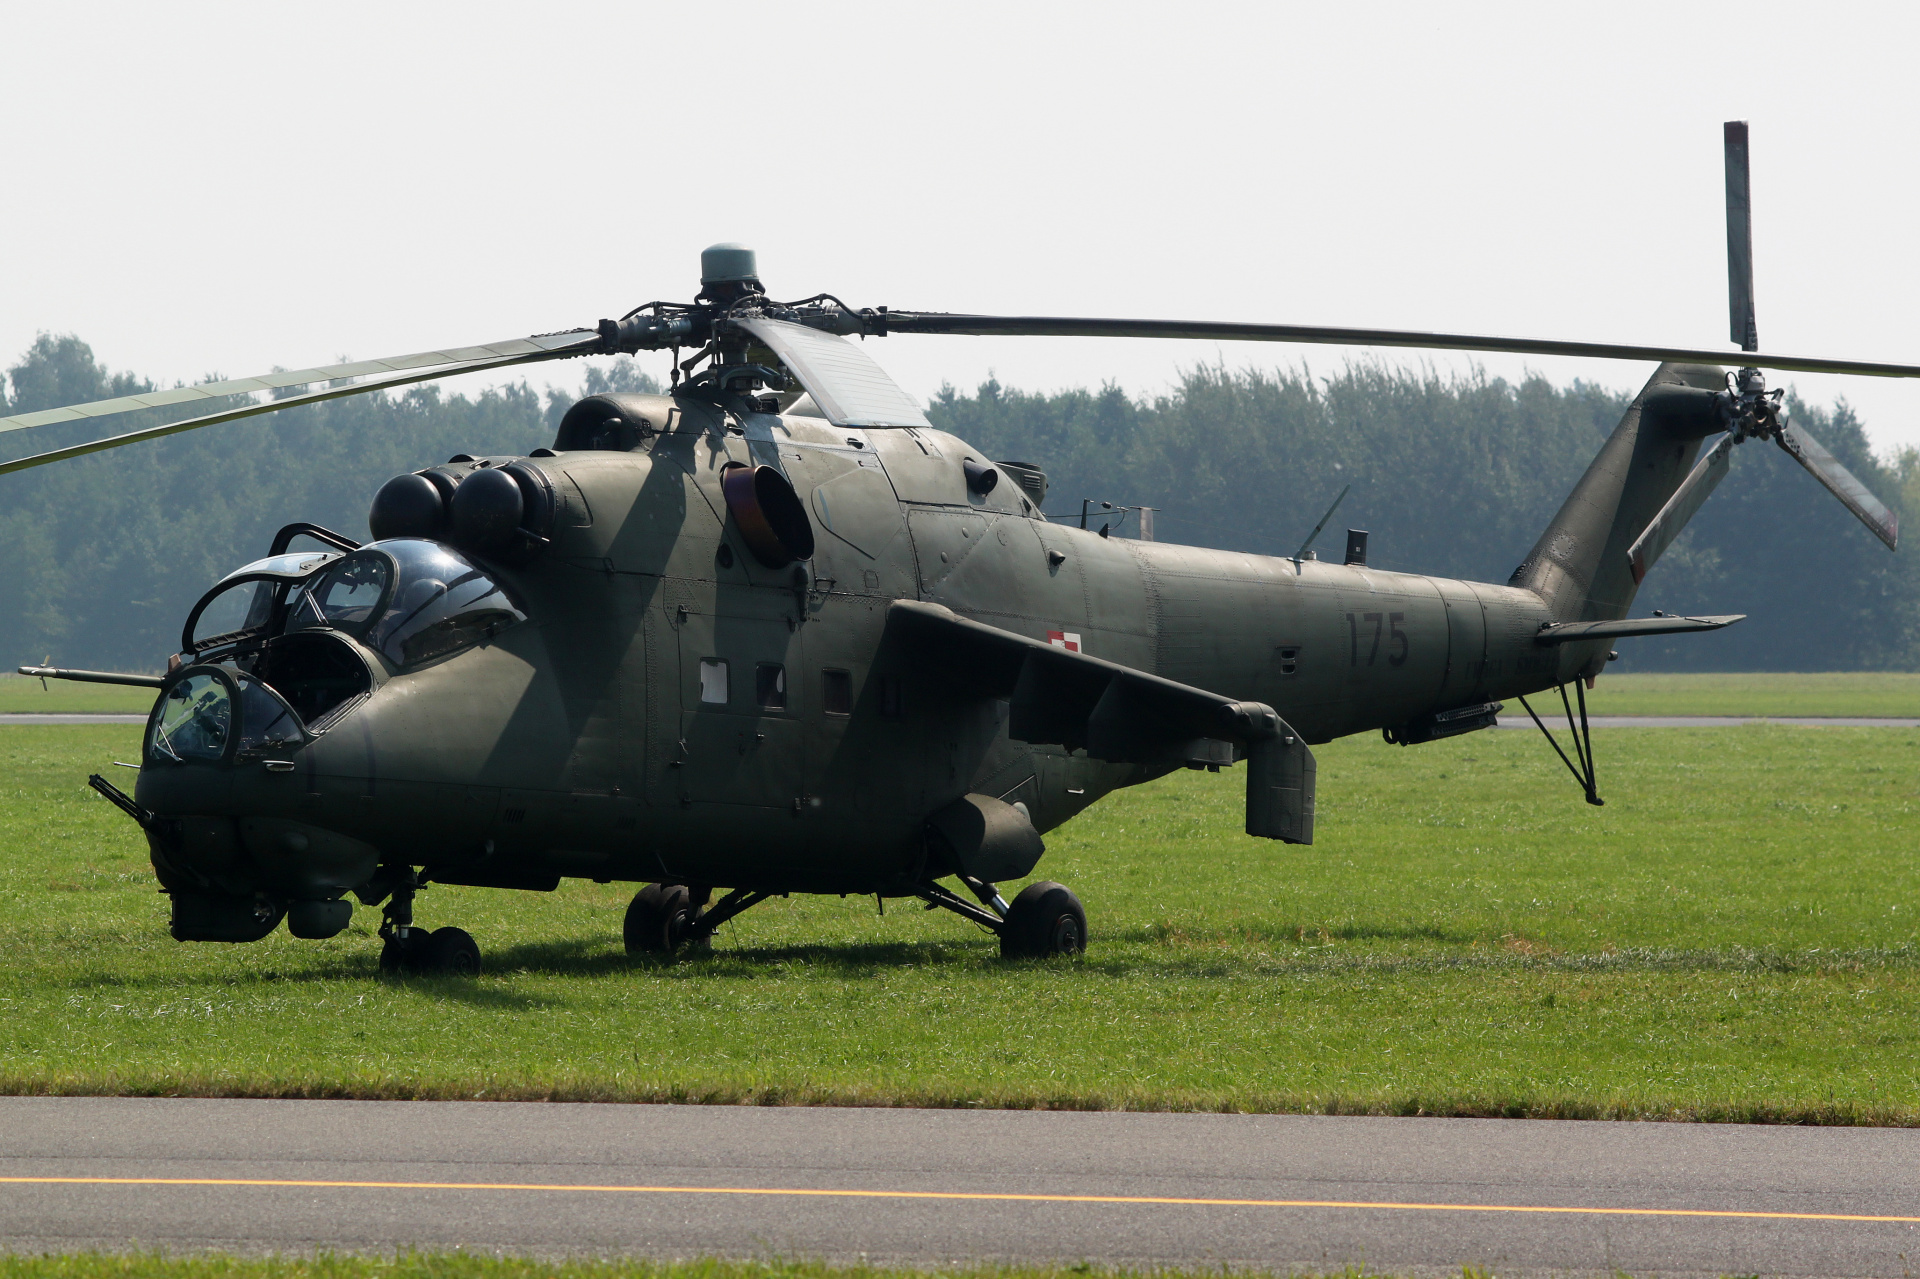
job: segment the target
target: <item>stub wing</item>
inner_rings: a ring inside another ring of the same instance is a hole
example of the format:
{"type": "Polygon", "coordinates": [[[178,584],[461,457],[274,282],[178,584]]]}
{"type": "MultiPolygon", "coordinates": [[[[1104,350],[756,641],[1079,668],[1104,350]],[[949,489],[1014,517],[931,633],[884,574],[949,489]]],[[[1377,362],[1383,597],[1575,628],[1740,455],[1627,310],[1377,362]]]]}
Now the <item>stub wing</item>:
{"type": "Polygon", "coordinates": [[[1242,757],[1248,759],[1247,833],[1292,843],[1311,844],[1315,763],[1305,741],[1266,704],[1240,701],[968,619],[936,604],[901,600],[889,606],[889,634],[947,682],[976,696],[1009,702],[1008,732],[1015,740],[1082,750],[1103,761],[1153,766],[1229,764],[1242,757]]]}

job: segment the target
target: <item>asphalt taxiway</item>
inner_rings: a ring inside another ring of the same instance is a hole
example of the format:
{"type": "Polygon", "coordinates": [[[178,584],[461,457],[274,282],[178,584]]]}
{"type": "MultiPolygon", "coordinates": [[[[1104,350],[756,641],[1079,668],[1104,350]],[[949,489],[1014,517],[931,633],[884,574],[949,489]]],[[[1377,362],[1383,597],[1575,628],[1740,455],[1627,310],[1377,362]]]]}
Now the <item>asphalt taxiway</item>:
{"type": "Polygon", "coordinates": [[[989,1260],[1328,1270],[1354,1264],[1387,1273],[1459,1273],[1463,1264],[1510,1272],[1905,1276],[1920,1253],[1920,1130],[1352,1117],[421,1102],[0,1098],[0,1249],[59,1252],[84,1247],[281,1251],[449,1248],[519,1254],[794,1256],[922,1265],[989,1260]]]}

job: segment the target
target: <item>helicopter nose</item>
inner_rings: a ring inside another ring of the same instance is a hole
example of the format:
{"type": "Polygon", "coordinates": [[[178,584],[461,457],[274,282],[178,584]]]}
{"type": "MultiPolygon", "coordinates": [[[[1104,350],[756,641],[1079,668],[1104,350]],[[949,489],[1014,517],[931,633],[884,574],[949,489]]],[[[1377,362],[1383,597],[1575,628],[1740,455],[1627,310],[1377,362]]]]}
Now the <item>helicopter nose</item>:
{"type": "Polygon", "coordinates": [[[233,809],[235,770],[223,767],[158,763],[150,759],[143,764],[134,789],[135,800],[141,807],[162,818],[170,819],[192,814],[230,813],[233,809]]]}

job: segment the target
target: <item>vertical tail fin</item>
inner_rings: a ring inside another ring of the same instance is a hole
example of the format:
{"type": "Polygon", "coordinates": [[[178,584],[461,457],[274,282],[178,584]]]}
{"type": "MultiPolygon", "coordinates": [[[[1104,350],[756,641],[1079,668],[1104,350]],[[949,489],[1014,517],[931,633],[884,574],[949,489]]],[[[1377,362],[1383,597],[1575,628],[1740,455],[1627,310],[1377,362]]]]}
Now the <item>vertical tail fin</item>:
{"type": "Polygon", "coordinates": [[[1510,581],[1512,585],[1532,590],[1543,598],[1557,621],[1612,620],[1626,616],[1638,586],[1629,559],[1629,549],[1687,477],[1705,436],[1723,429],[1714,398],[1725,385],[1725,370],[1708,366],[1663,364],[1644,387],[1510,581]]]}

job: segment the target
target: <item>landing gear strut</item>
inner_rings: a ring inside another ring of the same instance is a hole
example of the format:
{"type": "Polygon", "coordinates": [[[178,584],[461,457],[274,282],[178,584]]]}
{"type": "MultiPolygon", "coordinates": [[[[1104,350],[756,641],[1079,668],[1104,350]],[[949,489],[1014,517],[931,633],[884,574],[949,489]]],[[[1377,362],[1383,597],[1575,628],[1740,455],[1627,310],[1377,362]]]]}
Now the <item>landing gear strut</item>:
{"type": "Polygon", "coordinates": [[[978,908],[936,882],[925,883],[916,891],[930,908],[944,908],[982,925],[1000,936],[1003,959],[1084,954],[1087,935],[1086,912],[1075,895],[1061,884],[1038,880],[1026,886],[1009,906],[992,885],[966,875],[960,878],[982,903],[978,908]]]}
{"type": "Polygon", "coordinates": [[[623,940],[628,954],[671,954],[687,944],[700,945],[709,941],[720,925],[775,894],[736,888],[714,906],[707,906],[712,890],[702,887],[697,894],[687,886],[675,884],[649,884],[633,897],[623,923],[623,940]]]}
{"type": "Polygon", "coordinates": [[[476,942],[469,933],[456,927],[445,927],[430,931],[414,927],[412,921],[412,903],[419,884],[410,872],[396,888],[385,908],[379,934],[384,942],[380,958],[380,969],[383,974],[394,975],[410,974],[477,977],[481,970],[480,953],[476,942]]]}
{"type": "Polygon", "coordinates": [[[1578,720],[1576,724],[1574,708],[1568,701],[1564,682],[1556,688],[1562,700],[1575,754],[1575,759],[1569,759],[1552,732],[1523,696],[1518,699],[1584,792],[1585,801],[1592,806],[1604,806],[1604,800],[1598,795],[1590,727],[1583,684],[1576,678],[1574,686],[1578,701],[1578,720]]]}
{"type": "MultiPolygon", "coordinates": [[[[1052,881],[1037,881],[1026,886],[1009,905],[992,885],[964,875],[962,881],[980,901],[978,906],[936,881],[926,881],[912,891],[932,909],[945,909],[977,923],[1000,937],[1003,958],[1019,958],[1082,954],[1086,947],[1087,925],[1084,908],[1072,891],[1052,881]]],[[[776,894],[737,888],[709,907],[710,888],[655,883],[642,888],[632,900],[624,918],[623,939],[628,955],[668,955],[686,946],[705,944],[723,923],[776,894]]]]}

